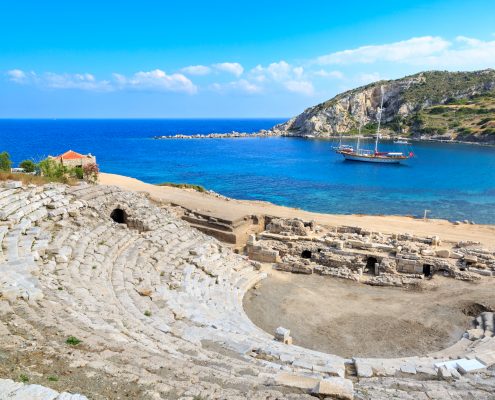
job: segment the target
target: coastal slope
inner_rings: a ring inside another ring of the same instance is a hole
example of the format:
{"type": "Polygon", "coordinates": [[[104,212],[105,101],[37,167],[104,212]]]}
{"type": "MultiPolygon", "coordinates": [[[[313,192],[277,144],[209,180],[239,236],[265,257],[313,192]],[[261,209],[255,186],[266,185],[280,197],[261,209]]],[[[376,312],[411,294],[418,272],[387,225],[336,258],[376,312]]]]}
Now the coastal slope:
{"type": "Polygon", "coordinates": [[[356,134],[361,124],[363,134],[375,133],[381,98],[381,86],[384,92],[384,106],[382,118],[384,132],[416,137],[453,139],[486,142],[495,142],[495,70],[488,69],[474,72],[457,72],[435,71],[423,72],[396,80],[380,81],[342,93],[327,101],[307,109],[299,115],[273,128],[272,132],[282,135],[327,137],[338,134],[356,134]]]}

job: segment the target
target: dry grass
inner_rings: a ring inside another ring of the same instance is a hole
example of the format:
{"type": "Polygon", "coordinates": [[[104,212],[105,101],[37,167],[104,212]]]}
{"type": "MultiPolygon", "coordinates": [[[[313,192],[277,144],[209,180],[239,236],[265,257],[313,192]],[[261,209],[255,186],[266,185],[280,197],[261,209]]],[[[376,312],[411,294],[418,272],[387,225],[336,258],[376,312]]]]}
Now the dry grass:
{"type": "Polygon", "coordinates": [[[43,185],[47,183],[54,182],[58,182],[67,184],[72,185],[77,185],[77,180],[70,178],[64,177],[60,179],[50,179],[42,176],[38,176],[29,174],[21,173],[0,172],[0,181],[7,181],[9,180],[22,181],[22,183],[26,185],[28,184],[43,185]]]}
{"type": "Polygon", "coordinates": [[[194,184],[181,183],[177,183],[165,182],[164,183],[160,183],[156,185],[159,186],[167,186],[184,189],[192,189],[199,192],[206,192],[206,190],[203,186],[194,184]]]}

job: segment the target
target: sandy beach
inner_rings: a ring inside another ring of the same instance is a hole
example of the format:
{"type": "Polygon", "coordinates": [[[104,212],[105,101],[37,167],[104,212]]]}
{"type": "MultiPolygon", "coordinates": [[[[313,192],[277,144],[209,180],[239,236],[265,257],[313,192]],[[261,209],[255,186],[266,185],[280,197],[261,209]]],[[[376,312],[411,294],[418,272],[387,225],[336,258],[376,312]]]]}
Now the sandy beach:
{"type": "Polygon", "coordinates": [[[402,216],[346,215],[316,213],[272,204],[267,202],[227,199],[207,193],[203,193],[188,189],[183,189],[149,184],[133,178],[114,174],[101,173],[99,180],[100,184],[115,185],[128,190],[148,193],[153,201],[179,205],[190,210],[195,210],[210,216],[230,220],[236,220],[248,215],[266,215],[284,218],[292,218],[296,217],[306,220],[314,220],[321,225],[330,226],[344,225],[357,226],[370,230],[388,233],[408,233],[423,236],[437,235],[444,241],[456,242],[461,241],[476,241],[491,249],[495,247],[495,225],[475,225],[465,224],[455,225],[448,221],[436,219],[423,220],[402,216]]]}

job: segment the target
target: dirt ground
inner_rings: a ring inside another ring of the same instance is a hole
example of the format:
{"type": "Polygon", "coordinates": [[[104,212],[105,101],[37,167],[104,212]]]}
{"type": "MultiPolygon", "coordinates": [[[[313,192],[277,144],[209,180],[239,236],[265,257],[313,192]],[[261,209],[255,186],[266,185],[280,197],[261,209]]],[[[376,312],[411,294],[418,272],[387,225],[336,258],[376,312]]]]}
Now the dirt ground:
{"type": "Polygon", "coordinates": [[[321,351],[346,357],[358,356],[365,357],[390,357],[422,355],[445,348],[459,340],[472,321],[484,308],[495,309],[495,281],[489,279],[472,283],[436,276],[426,282],[423,290],[414,290],[386,287],[375,287],[341,279],[316,275],[302,275],[272,271],[269,277],[247,293],[244,300],[244,307],[248,315],[255,324],[272,334],[279,325],[290,329],[294,344],[321,351]]]}

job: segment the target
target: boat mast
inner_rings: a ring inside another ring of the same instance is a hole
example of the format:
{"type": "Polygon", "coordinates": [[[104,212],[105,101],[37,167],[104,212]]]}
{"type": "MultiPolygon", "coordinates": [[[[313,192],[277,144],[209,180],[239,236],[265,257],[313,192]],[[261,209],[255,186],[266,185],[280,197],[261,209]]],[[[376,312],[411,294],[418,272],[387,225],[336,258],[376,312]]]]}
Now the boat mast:
{"type": "Polygon", "coordinates": [[[358,153],[360,145],[361,130],[362,126],[362,122],[360,120],[359,131],[357,141],[357,148],[356,150],[358,153]]]}
{"type": "Polygon", "coordinates": [[[384,94],[383,90],[383,86],[381,86],[381,102],[378,120],[377,135],[376,134],[375,149],[375,153],[379,152],[378,151],[378,143],[380,132],[381,121],[383,106],[384,94]]]}

